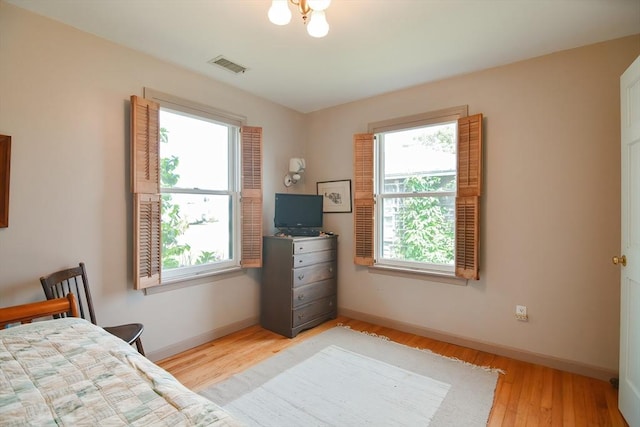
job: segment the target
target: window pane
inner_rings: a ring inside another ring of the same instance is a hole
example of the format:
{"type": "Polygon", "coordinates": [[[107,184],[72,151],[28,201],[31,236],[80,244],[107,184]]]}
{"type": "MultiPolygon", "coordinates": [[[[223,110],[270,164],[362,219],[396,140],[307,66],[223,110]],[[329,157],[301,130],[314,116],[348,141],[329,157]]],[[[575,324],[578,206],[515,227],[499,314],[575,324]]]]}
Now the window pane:
{"type": "Polygon", "coordinates": [[[231,237],[230,233],[231,225],[231,196],[225,195],[181,194],[171,194],[163,193],[162,198],[162,258],[163,270],[227,260],[231,259],[231,237]]]}
{"type": "Polygon", "coordinates": [[[215,190],[229,190],[228,151],[228,146],[230,127],[222,125],[188,115],[161,109],[160,113],[161,139],[160,149],[161,161],[161,186],[167,188],[192,188],[215,190]]]}
{"type": "Polygon", "coordinates": [[[383,161],[384,179],[382,192],[387,193],[449,191],[455,191],[456,185],[455,179],[456,175],[456,123],[443,124],[400,131],[385,133],[383,137],[383,161]],[[413,181],[407,178],[415,178],[413,181]]]}
{"type": "Polygon", "coordinates": [[[446,265],[454,265],[454,252],[455,196],[434,196],[432,197],[386,197],[382,199],[383,206],[382,243],[382,257],[391,260],[446,265]]]}

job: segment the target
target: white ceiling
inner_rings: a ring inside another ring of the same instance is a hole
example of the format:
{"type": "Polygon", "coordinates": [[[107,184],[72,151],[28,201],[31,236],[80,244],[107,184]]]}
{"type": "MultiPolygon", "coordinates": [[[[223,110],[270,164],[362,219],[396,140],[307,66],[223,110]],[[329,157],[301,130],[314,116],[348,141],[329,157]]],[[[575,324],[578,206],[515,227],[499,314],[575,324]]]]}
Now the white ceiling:
{"type": "Polygon", "coordinates": [[[492,67],[575,47],[640,33],[640,0],[333,0],[327,12],[330,31],[327,37],[318,40],[308,36],[298,12],[292,7],[293,18],[289,26],[277,27],[266,19],[271,0],[5,0],[8,2],[112,41],[179,65],[304,113],[428,82],[492,67]],[[206,63],[220,54],[249,69],[245,73],[237,75],[206,63]]]}

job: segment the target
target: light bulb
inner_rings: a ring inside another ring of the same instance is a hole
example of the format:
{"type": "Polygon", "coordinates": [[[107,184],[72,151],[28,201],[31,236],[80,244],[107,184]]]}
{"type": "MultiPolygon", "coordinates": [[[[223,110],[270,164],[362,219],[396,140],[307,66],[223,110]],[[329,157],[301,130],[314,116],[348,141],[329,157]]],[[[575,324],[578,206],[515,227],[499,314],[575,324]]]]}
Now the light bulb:
{"type": "Polygon", "coordinates": [[[308,0],[307,3],[310,8],[316,11],[322,11],[326,10],[329,6],[331,2],[331,0],[308,0]]]}
{"type": "Polygon", "coordinates": [[[268,12],[268,17],[270,21],[274,24],[279,25],[286,25],[290,22],[292,15],[290,10],[288,6],[288,0],[273,0],[270,8],[268,12]]]}
{"type": "Polygon", "coordinates": [[[327,35],[329,31],[329,25],[326,19],[325,11],[315,11],[315,10],[311,12],[309,21],[307,24],[307,31],[310,36],[314,37],[319,38],[323,37],[327,35]]]}

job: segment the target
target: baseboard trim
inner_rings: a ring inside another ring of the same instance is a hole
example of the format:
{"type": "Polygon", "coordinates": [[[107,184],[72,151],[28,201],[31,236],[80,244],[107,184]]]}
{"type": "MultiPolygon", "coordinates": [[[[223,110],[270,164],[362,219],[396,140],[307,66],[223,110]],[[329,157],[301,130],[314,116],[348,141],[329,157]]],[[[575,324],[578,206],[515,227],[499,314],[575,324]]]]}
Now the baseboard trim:
{"type": "Polygon", "coordinates": [[[209,342],[222,337],[259,323],[259,317],[252,317],[240,321],[229,324],[197,336],[179,342],[152,352],[146,355],[147,358],[155,362],[209,342]]]}
{"type": "Polygon", "coordinates": [[[338,308],[339,315],[410,333],[469,348],[515,359],[581,375],[606,381],[618,377],[618,372],[599,367],[519,349],[475,340],[445,333],[416,325],[343,308],[338,308]]]}

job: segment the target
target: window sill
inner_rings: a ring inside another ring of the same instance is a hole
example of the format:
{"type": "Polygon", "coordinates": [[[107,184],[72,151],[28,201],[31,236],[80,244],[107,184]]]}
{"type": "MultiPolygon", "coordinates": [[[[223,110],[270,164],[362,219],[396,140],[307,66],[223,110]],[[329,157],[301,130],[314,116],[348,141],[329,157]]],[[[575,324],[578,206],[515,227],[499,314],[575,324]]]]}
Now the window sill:
{"type": "Polygon", "coordinates": [[[469,283],[467,279],[459,278],[450,273],[413,269],[379,265],[369,266],[369,272],[373,274],[378,274],[417,279],[418,278],[431,281],[461,286],[465,286],[469,283]]]}
{"type": "Polygon", "coordinates": [[[240,275],[245,274],[245,270],[240,267],[231,267],[226,269],[206,272],[197,275],[176,277],[163,281],[161,285],[151,287],[144,289],[145,295],[150,295],[180,289],[187,287],[199,285],[229,278],[240,275]]]}

